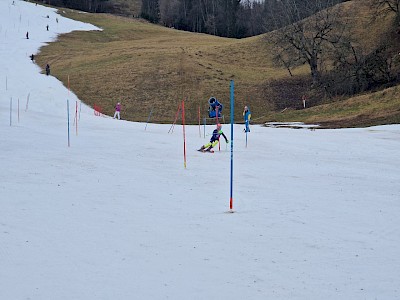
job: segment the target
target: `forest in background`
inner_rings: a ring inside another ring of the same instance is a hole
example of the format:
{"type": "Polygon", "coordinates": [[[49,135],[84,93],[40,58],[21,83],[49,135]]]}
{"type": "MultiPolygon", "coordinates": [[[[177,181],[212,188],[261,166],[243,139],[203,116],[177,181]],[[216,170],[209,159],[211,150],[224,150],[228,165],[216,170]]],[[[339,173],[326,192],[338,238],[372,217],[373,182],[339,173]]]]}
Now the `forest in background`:
{"type": "Polygon", "coordinates": [[[142,0],[141,15],[144,18],[154,23],[160,23],[165,26],[181,30],[204,33],[225,37],[236,38],[241,38],[253,36],[272,31],[290,24],[291,20],[284,19],[285,8],[288,4],[295,8],[299,19],[303,19],[333,5],[344,2],[344,0],[328,0],[318,1],[320,5],[310,5],[309,1],[299,0],[279,1],[281,0],[265,0],[261,1],[247,0],[142,0]]]}
{"type": "Polygon", "coordinates": [[[300,0],[281,1],[277,0],[265,0],[261,1],[247,0],[47,0],[48,4],[95,13],[110,13],[137,17],[139,16],[153,23],[162,25],[171,28],[193,32],[205,33],[223,37],[242,38],[262,34],[289,25],[288,20],[282,16],[285,10],[285,6],[289,1],[291,6],[296,7],[298,16],[301,20],[321,10],[347,0],[329,0],[319,1],[321,5],[311,7],[308,1],[300,0]]]}

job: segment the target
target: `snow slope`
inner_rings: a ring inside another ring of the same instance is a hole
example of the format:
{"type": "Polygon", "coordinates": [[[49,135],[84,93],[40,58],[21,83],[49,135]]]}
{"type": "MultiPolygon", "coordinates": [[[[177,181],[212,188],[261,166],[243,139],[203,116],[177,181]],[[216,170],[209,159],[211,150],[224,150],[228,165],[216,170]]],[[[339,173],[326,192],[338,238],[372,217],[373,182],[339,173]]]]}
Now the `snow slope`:
{"type": "MultiPolygon", "coordinates": [[[[74,30],[94,30],[93,26],[65,19],[51,9],[20,1],[0,0],[0,299],[278,299],[400,299],[400,155],[400,125],[344,130],[301,130],[252,127],[247,148],[241,125],[235,126],[234,181],[234,214],[227,213],[229,206],[230,152],[222,142],[221,152],[205,154],[194,151],[209,139],[199,138],[199,127],[187,127],[187,170],[183,166],[182,129],[177,125],[173,134],[168,134],[169,125],[144,124],[121,121],[94,116],[91,109],[83,105],[77,134],[71,127],[71,147],[67,147],[67,98],[70,102],[72,126],[76,97],[68,92],[55,78],[44,76],[28,57],[45,43],[54,40],[57,34],[74,30]],[[12,118],[10,127],[10,101],[12,97],[12,118]],[[18,98],[20,103],[20,118],[18,123],[18,98]],[[30,40],[24,37],[29,30],[30,40]]],[[[223,130],[230,137],[229,126],[225,125],[223,130]]]]}

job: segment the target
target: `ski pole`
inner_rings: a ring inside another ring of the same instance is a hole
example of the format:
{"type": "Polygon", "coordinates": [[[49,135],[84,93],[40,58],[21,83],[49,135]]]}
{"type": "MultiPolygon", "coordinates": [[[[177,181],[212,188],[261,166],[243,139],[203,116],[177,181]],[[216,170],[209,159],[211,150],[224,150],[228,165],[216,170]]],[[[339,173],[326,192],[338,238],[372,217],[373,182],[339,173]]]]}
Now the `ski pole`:
{"type": "Polygon", "coordinates": [[[67,99],[67,110],[68,126],[68,147],[70,147],[70,124],[69,109],[69,99],[67,99]]]}
{"type": "Polygon", "coordinates": [[[184,101],[186,100],[182,100],[182,117],[183,137],[183,141],[184,163],[184,167],[186,170],[186,143],[185,126],[185,110],[184,101]]]}
{"type": "Polygon", "coordinates": [[[12,126],[12,96],[10,99],[10,126],[12,126]]]}
{"type": "Polygon", "coordinates": [[[30,93],[28,93],[26,105],[26,107],[25,111],[29,110],[28,109],[29,100],[30,96],[30,93]]]}
{"type": "Polygon", "coordinates": [[[200,105],[198,108],[198,116],[199,130],[199,135],[201,139],[201,124],[200,109],[200,105]]]}
{"type": "Polygon", "coordinates": [[[206,132],[205,134],[206,130],[206,116],[204,119],[204,139],[206,136],[206,132]]]}
{"type": "Polygon", "coordinates": [[[153,112],[153,108],[152,108],[149,115],[145,128],[145,132],[147,128],[147,126],[151,118],[152,112],[153,112]]]}

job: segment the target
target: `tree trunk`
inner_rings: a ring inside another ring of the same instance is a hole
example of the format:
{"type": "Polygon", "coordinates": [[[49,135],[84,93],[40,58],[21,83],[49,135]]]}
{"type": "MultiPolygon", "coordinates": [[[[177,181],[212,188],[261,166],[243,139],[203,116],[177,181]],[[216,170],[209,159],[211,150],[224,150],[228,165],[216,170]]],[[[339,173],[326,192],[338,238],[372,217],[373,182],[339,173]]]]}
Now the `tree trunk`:
{"type": "Polygon", "coordinates": [[[312,56],[309,63],[310,67],[311,73],[313,85],[314,86],[318,85],[320,77],[320,76],[318,68],[318,60],[317,56],[312,56]]]}

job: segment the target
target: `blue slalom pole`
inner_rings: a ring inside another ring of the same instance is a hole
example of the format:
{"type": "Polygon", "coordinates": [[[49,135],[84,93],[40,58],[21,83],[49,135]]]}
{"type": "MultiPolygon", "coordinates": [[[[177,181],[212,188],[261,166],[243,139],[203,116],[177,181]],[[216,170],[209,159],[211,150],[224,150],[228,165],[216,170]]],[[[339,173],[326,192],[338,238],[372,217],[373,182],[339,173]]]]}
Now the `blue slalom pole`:
{"type": "Polygon", "coordinates": [[[230,179],[230,209],[232,212],[233,206],[233,153],[234,133],[233,127],[234,119],[234,82],[235,81],[231,80],[230,89],[230,111],[231,117],[230,115],[231,123],[231,161],[230,166],[231,164],[230,179]]]}
{"type": "Polygon", "coordinates": [[[68,126],[68,147],[70,147],[70,124],[69,109],[69,99],[67,99],[67,110],[68,126]]]}
{"type": "Polygon", "coordinates": [[[146,131],[147,130],[147,126],[151,118],[152,113],[153,111],[153,107],[150,112],[149,116],[146,123],[145,130],[146,131]]]}

